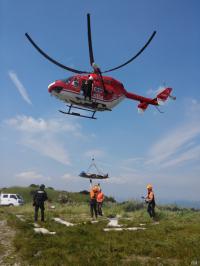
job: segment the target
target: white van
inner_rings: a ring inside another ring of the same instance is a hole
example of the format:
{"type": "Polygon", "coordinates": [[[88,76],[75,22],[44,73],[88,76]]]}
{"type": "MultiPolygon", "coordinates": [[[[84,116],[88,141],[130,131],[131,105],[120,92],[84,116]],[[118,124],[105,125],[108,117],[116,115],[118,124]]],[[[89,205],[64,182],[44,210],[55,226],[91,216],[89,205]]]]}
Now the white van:
{"type": "Polygon", "coordinates": [[[18,194],[7,194],[9,193],[5,194],[4,193],[0,194],[0,205],[9,206],[19,206],[24,204],[24,200],[23,200],[22,196],[21,196],[18,194]]]}

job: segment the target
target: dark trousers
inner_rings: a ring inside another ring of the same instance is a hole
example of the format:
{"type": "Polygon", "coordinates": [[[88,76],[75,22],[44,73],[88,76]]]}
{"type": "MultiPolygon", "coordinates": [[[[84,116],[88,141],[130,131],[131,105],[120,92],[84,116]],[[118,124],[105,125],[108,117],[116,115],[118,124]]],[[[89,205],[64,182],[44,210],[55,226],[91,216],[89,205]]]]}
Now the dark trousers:
{"type": "Polygon", "coordinates": [[[44,209],[44,204],[39,204],[41,205],[35,205],[34,222],[35,220],[35,223],[38,219],[38,212],[40,208],[41,211],[41,221],[44,221],[44,213],[45,207],[44,209]]]}
{"type": "Polygon", "coordinates": [[[155,204],[149,203],[148,204],[147,211],[152,219],[153,218],[155,217],[155,204]]]}
{"type": "Polygon", "coordinates": [[[102,216],[103,215],[102,212],[102,204],[104,203],[101,202],[97,202],[97,207],[98,215],[102,216]]]}
{"type": "Polygon", "coordinates": [[[91,199],[90,202],[90,209],[92,219],[94,216],[94,214],[97,219],[97,204],[96,199],[91,199]]]}
{"type": "Polygon", "coordinates": [[[90,101],[91,99],[92,85],[93,84],[88,84],[87,93],[87,98],[88,96],[90,101]]]}

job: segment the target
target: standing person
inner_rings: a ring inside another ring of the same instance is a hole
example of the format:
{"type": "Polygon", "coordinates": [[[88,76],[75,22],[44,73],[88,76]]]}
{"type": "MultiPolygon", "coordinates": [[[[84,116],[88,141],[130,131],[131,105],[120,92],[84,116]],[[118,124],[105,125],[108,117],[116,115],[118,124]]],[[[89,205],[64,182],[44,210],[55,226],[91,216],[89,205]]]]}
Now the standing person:
{"type": "Polygon", "coordinates": [[[145,199],[145,202],[148,204],[147,211],[152,219],[155,220],[155,196],[153,190],[153,188],[151,184],[148,184],[147,187],[147,195],[145,199]]]}
{"type": "Polygon", "coordinates": [[[87,86],[87,96],[88,96],[90,101],[91,101],[91,97],[93,84],[93,78],[90,74],[88,77],[87,86]]]}
{"type": "Polygon", "coordinates": [[[44,221],[44,212],[45,208],[44,206],[44,202],[48,199],[46,191],[44,190],[46,185],[42,184],[39,189],[39,190],[36,191],[33,198],[33,206],[35,207],[34,220],[36,223],[38,219],[38,212],[40,208],[41,211],[41,221],[45,222],[44,221]]]}
{"type": "Polygon", "coordinates": [[[98,194],[97,195],[97,205],[98,215],[103,216],[102,210],[102,206],[104,199],[104,194],[101,189],[100,187],[98,194]]]}
{"type": "Polygon", "coordinates": [[[87,81],[85,80],[83,80],[82,83],[81,89],[83,92],[84,98],[86,101],[87,93],[87,89],[88,89],[87,85],[87,81]]]}
{"type": "Polygon", "coordinates": [[[99,189],[97,185],[92,186],[92,181],[90,178],[90,208],[91,216],[93,219],[95,215],[96,220],[98,215],[97,210],[97,196],[99,189]]]}

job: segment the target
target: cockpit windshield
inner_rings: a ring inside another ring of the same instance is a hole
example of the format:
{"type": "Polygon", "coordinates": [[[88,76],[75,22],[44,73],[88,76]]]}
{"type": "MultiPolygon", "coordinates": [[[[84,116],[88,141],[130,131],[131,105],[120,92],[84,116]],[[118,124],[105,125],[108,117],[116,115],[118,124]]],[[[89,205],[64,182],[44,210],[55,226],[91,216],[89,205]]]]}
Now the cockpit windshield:
{"type": "Polygon", "coordinates": [[[72,81],[73,77],[70,77],[66,79],[62,79],[62,81],[68,84],[72,81]]]}

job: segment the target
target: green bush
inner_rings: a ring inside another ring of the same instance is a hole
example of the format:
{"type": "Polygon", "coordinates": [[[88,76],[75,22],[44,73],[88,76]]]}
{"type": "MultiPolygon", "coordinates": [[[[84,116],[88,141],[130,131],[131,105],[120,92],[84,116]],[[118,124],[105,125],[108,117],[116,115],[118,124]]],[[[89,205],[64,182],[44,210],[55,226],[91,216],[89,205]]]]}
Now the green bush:
{"type": "Polygon", "coordinates": [[[128,201],[123,203],[122,204],[123,210],[126,212],[131,212],[142,209],[145,207],[144,203],[135,201],[128,201]]]}

